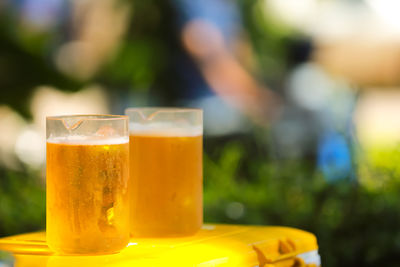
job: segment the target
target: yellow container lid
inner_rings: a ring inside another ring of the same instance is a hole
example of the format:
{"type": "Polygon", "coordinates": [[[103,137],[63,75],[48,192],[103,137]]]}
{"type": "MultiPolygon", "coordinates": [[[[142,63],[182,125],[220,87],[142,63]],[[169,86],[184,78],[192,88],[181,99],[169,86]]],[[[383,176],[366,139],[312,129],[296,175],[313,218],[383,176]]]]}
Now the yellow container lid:
{"type": "Polygon", "coordinates": [[[313,234],[300,230],[286,227],[223,225],[206,224],[196,235],[188,237],[172,238],[132,238],[126,248],[118,254],[95,256],[64,256],[52,254],[45,241],[45,232],[32,233],[13,236],[0,239],[0,249],[13,253],[16,260],[15,266],[19,267],[34,266],[63,267],[70,266],[80,267],[101,266],[198,266],[206,267],[211,266],[263,266],[268,267],[277,266],[316,266],[320,263],[306,263],[298,254],[316,253],[318,248],[316,238],[313,234]]]}

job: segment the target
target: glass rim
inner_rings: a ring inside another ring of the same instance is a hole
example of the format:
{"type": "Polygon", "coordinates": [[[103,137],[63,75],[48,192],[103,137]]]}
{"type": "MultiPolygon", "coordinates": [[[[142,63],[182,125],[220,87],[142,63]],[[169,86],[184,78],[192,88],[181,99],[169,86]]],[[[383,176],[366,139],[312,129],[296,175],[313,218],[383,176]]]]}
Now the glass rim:
{"type": "Polygon", "coordinates": [[[74,114],[72,115],[64,115],[50,116],[46,116],[46,120],[62,120],[70,118],[80,118],[84,120],[106,120],[104,121],[113,120],[125,120],[130,118],[126,115],[121,115],[101,114],[74,114]]]}
{"type": "Polygon", "coordinates": [[[125,115],[127,112],[131,112],[148,111],[152,110],[160,112],[172,112],[176,113],[187,112],[203,112],[203,109],[197,108],[190,108],[172,107],[135,107],[133,108],[126,108],[125,111],[125,115]]]}

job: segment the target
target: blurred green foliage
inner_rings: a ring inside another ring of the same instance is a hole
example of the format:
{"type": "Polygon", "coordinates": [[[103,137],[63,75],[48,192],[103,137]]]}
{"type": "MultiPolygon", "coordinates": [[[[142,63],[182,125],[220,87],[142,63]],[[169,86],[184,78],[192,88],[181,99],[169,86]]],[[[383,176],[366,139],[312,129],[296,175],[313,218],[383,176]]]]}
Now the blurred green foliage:
{"type": "Polygon", "coordinates": [[[398,266],[397,256],[400,249],[400,232],[398,228],[400,221],[400,203],[398,195],[400,188],[400,182],[388,173],[389,169],[371,165],[370,169],[374,174],[387,177],[385,186],[373,191],[369,190],[350,178],[329,183],[324,178],[314,166],[313,162],[305,160],[291,161],[275,160],[252,149],[244,142],[235,138],[220,149],[216,157],[205,156],[205,191],[204,200],[206,221],[247,224],[282,225],[300,228],[315,233],[318,239],[323,266],[398,266]],[[235,220],[227,216],[227,208],[231,202],[238,202],[244,204],[244,212],[243,216],[235,220]]]}
{"type": "Polygon", "coordinates": [[[23,171],[16,171],[0,169],[0,236],[15,234],[28,231],[32,231],[40,229],[45,226],[45,191],[44,182],[42,182],[37,172],[27,170],[23,171]]]}

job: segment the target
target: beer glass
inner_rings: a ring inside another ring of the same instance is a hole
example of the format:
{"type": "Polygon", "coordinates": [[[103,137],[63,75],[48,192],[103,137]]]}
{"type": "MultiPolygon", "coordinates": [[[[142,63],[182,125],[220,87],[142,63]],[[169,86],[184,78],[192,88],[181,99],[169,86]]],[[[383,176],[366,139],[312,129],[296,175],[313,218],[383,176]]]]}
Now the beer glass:
{"type": "Polygon", "coordinates": [[[196,109],[166,108],[130,108],[125,111],[130,121],[130,158],[131,206],[131,236],[138,237],[166,237],[191,235],[201,228],[203,219],[202,194],[202,141],[203,137],[202,116],[202,110],[196,109]]]}
{"type": "Polygon", "coordinates": [[[63,254],[105,254],[118,252],[129,243],[129,173],[128,169],[129,155],[128,116],[98,115],[77,115],[70,116],[47,117],[46,123],[47,133],[47,200],[46,237],[48,245],[53,251],[63,254]]]}

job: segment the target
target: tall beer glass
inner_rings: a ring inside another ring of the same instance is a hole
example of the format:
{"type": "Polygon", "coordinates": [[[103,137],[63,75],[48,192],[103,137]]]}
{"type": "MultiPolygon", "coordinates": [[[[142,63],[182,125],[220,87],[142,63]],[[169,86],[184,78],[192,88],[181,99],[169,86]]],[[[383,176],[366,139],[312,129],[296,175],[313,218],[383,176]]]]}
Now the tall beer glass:
{"type": "Polygon", "coordinates": [[[130,108],[125,111],[130,120],[130,167],[131,195],[132,199],[131,206],[131,235],[137,237],[151,237],[184,236],[194,234],[201,227],[203,218],[202,201],[202,141],[203,137],[202,120],[202,110],[194,109],[162,108],[130,108]]]}
{"type": "Polygon", "coordinates": [[[64,254],[104,254],[117,252],[126,246],[129,240],[129,200],[130,194],[128,185],[129,179],[128,163],[129,157],[128,116],[96,115],[77,115],[71,116],[47,117],[46,125],[47,129],[47,218],[46,222],[47,242],[49,246],[53,251],[64,254]]]}

